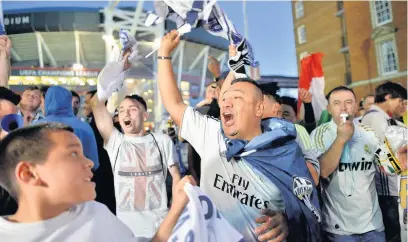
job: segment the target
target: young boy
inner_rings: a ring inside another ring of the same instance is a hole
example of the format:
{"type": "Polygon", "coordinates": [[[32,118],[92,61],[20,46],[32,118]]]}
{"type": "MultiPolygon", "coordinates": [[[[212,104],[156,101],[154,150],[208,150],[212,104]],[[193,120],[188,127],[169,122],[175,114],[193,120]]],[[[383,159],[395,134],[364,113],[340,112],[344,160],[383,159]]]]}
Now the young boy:
{"type": "MultiPolygon", "coordinates": [[[[74,134],[72,128],[59,123],[47,123],[18,129],[8,134],[0,143],[0,185],[6,189],[18,202],[18,209],[15,214],[0,218],[0,235],[1,241],[15,242],[20,241],[39,241],[43,242],[54,241],[85,241],[89,242],[140,241],[132,232],[109,211],[107,207],[92,200],[96,198],[95,184],[91,182],[93,162],[84,156],[81,142],[74,134]]],[[[183,190],[185,182],[195,183],[192,177],[187,177],[180,182],[175,190],[173,205],[152,241],[166,241],[184,208],[189,200],[183,190]]]]}

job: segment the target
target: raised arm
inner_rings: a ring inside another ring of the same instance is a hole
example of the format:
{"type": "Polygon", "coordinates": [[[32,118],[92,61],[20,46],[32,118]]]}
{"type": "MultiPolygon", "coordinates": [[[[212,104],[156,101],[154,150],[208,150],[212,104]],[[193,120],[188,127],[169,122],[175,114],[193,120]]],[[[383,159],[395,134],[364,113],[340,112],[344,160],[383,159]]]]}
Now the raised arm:
{"type": "Polygon", "coordinates": [[[180,38],[179,34],[176,30],[172,30],[172,31],[165,35],[162,40],[161,46],[158,52],[158,58],[168,58],[166,59],[158,59],[158,84],[161,97],[163,103],[165,108],[171,116],[175,123],[180,127],[182,121],[184,112],[187,106],[183,101],[177,85],[171,61],[169,58],[172,52],[177,46],[179,42],[180,38]]]}
{"type": "Polygon", "coordinates": [[[5,35],[1,36],[0,37],[0,86],[8,87],[8,82],[10,74],[10,68],[11,70],[10,63],[10,62],[11,40],[5,35]]]}
{"type": "MultiPolygon", "coordinates": [[[[235,78],[235,74],[234,71],[230,71],[226,78],[224,80],[220,80],[218,81],[218,85],[220,89],[220,97],[222,97],[223,93],[230,87],[232,82],[235,78]]],[[[229,56],[232,57],[236,55],[237,51],[236,52],[236,47],[233,45],[229,45],[229,56]]],[[[217,99],[220,101],[222,98],[217,99]]]]}
{"type": "MultiPolygon", "coordinates": [[[[105,144],[108,142],[114,128],[112,117],[109,112],[105,104],[107,100],[108,99],[100,100],[99,101],[98,94],[99,93],[95,93],[95,94],[91,101],[92,110],[95,120],[96,125],[101,135],[104,140],[105,144]]],[[[131,54],[131,50],[126,50],[123,54],[123,58],[124,62],[123,71],[127,70],[131,67],[131,63],[129,62],[128,58],[131,54]]],[[[100,75],[103,75],[107,70],[105,66],[104,70],[101,71],[100,75]]]]}
{"type": "Polygon", "coordinates": [[[104,140],[105,144],[109,141],[110,135],[112,134],[114,127],[112,118],[107,109],[105,105],[105,100],[99,100],[98,97],[97,92],[92,99],[91,102],[92,110],[95,121],[97,127],[99,132],[104,140]]]}

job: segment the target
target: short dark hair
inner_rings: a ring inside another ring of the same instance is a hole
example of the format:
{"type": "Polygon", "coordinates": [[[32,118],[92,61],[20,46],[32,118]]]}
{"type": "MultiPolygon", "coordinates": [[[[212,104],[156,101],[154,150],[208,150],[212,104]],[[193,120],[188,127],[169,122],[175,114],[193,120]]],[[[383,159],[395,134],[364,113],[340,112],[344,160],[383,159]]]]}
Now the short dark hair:
{"type": "Polygon", "coordinates": [[[96,94],[97,90],[93,90],[89,91],[85,94],[90,95],[91,95],[91,97],[92,99],[95,94],[96,94]]]}
{"type": "Polygon", "coordinates": [[[329,92],[326,96],[326,98],[329,102],[330,98],[331,94],[332,96],[332,93],[340,91],[348,91],[352,93],[355,99],[356,99],[356,96],[353,90],[345,86],[340,86],[336,87],[329,92]]]}
{"type": "Polygon", "coordinates": [[[234,80],[231,83],[232,86],[233,84],[242,82],[249,83],[255,86],[262,92],[262,89],[260,85],[255,81],[249,78],[238,78],[234,80]]]}
{"type": "Polygon", "coordinates": [[[30,85],[32,86],[28,86],[28,87],[24,89],[24,91],[29,90],[37,90],[41,91],[39,87],[34,85],[30,85]]]}
{"type": "Polygon", "coordinates": [[[218,83],[214,81],[210,83],[205,87],[208,88],[210,86],[214,85],[218,86],[218,83]]]}
{"type": "Polygon", "coordinates": [[[134,100],[142,104],[145,109],[146,110],[147,110],[147,106],[146,101],[143,99],[144,98],[136,94],[131,94],[133,95],[129,95],[125,96],[125,99],[129,99],[134,100]]]}
{"type": "Polygon", "coordinates": [[[375,103],[381,103],[386,101],[385,98],[388,95],[390,95],[392,99],[396,98],[400,98],[404,100],[407,100],[407,89],[406,89],[401,85],[397,83],[391,82],[388,81],[383,84],[379,85],[375,90],[375,103]]]}
{"type": "Polygon", "coordinates": [[[53,146],[53,143],[48,136],[50,132],[61,131],[66,131],[73,132],[73,128],[61,123],[41,123],[43,124],[33,125],[17,129],[9,133],[0,143],[0,185],[4,188],[17,200],[18,187],[16,185],[14,172],[17,165],[20,161],[29,161],[35,163],[41,163],[47,159],[50,150],[53,146]]]}
{"type": "Polygon", "coordinates": [[[278,87],[276,82],[273,82],[269,83],[262,83],[258,85],[262,88],[261,89],[262,93],[267,96],[272,97],[279,103],[281,103],[281,99],[279,95],[277,94],[280,88],[278,87]]]}
{"type": "Polygon", "coordinates": [[[49,85],[45,85],[40,88],[40,89],[42,97],[45,98],[45,97],[47,90],[51,87],[49,85]]]}
{"type": "Polygon", "coordinates": [[[363,105],[364,103],[364,101],[360,101],[359,104],[359,109],[364,109],[363,105]]]}
{"type": "Polygon", "coordinates": [[[0,86],[0,100],[3,99],[8,101],[14,104],[14,105],[18,105],[21,99],[21,97],[17,94],[16,94],[12,91],[9,89],[5,87],[0,86]]]}
{"type": "Polygon", "coordinates": [[[76,92],[72,90],[71,91],[72,97],[77,97],[78,99],[79,101],[80,99],[80,97],[77,92],[76,92]]]}
{"type": "MultiPolygon", "coordinates": [[[[90,95],[91,100],[97,92],[97,90],[90,90],[92,91],[88,91],[86,94],[86,95],[90,95]]],[[[106,100],[104,104],[106,106],[107,106],[108,100],[106,100]]]]}
{"type": "Polygon", "coordinates": [[[284,104],[290,106],[294,111],[297,116],[297,99],[293,98],[294,97],[283,96],[279,99],[281,99],[281,104],[284,104]]]}

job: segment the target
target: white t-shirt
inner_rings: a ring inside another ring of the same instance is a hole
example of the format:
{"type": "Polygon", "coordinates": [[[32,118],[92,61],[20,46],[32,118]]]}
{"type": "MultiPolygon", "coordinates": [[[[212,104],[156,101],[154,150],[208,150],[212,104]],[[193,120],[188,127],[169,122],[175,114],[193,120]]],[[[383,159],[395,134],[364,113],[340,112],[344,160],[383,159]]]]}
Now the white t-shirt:
{"type": "Polygon", "coordinates": [[[261,173],[251,168],[251,166],[243,160],[238,160],[232,159],[227,162],[226,155],[226,146],[221,131],[221,125],[219,121],[210,117],[202,115],[191,107],[187,107],[183,119],[181,129],[181,137],[188,141],[201,157],[201,174],[200,187],[211,199],[218,208],[220,212],[231,225],[244,236],[245,241],[257,241],[257,237],[253,230],[260,225],[255,223],[256,218],[262,217],[261,210],[265,209],[269,209],[277,211],[284,211],[284,205],[283,198],[278,188],[272,183],[261,173]]]}
{"type": "Polygon", "coordinates": [[[69,210],[53,218],[39,222],[25,223],[21,223],[11,222],[0,216],[0,241],[9,242],[99,242],[131,242],[139,241],[133,234],[130,229],[111,213],[105,205],[94,201],[90,201],[73,207],[69,210]]]}
{"type": "MultiPolygon", "coordinates": [[[[360,234],[375,230],[380,231],[384,230],[381,211],[379,206],[375,182],[376,165],[374,161],[375,157],[375,151],[379,143],[379,139],[370,127],[360,124],[354,124],[355,130],[352,139],[348,142],[350,149],[351,163],[340,163],[334,172],[326,179],[321,180],[323,202],[322,207],[323,220],[322,229],[330,233],[342,235],[360,234]]],[[[337,136],[337,126],[332,119],[330,122],[323,124],[314,130],[311,134],[312,142],[321,154],[325,153],[331,146],[337,136]]]]}
{"type": "Polygon", "coordinates": [[[154,137],[150,134],[140,137],[127,136],[114,129],[114,130],[105,146],[110,158],[114,176],[116,203],[116,211],[118,218],[130,228],[135,235],[150,238],[154,235],[168,211],[165,178],[167,174],[167,169],[178,162],[174,145],[169,136],[162,134],[154,134],[154,137]]]}

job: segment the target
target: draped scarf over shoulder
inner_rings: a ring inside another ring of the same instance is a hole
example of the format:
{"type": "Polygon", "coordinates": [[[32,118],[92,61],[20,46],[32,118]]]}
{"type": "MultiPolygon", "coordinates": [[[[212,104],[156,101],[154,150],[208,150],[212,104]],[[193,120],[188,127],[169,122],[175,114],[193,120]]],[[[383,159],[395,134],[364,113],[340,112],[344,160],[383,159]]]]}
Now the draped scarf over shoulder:
{"type": "Polygon", "coordinates": [[[274,118],[270,118],[262,121],[262,127],[263,133],[250,141],[239,140],[235,139],[228,139],[222,131],[227,149],[226,154],[228,161],[233,162],[232,157],[240,163],[240,159],[244,160],[253,169],[261,173],[269,179],[272,183],[278,187],[283,196],[289,231],[289,235],[287,241],[320,241],[320,220],[321,222],[320,207],[318,201],[317,191],[300,148],[296,142],[296,130],[293,124],[285,120],[274,118]]]}

